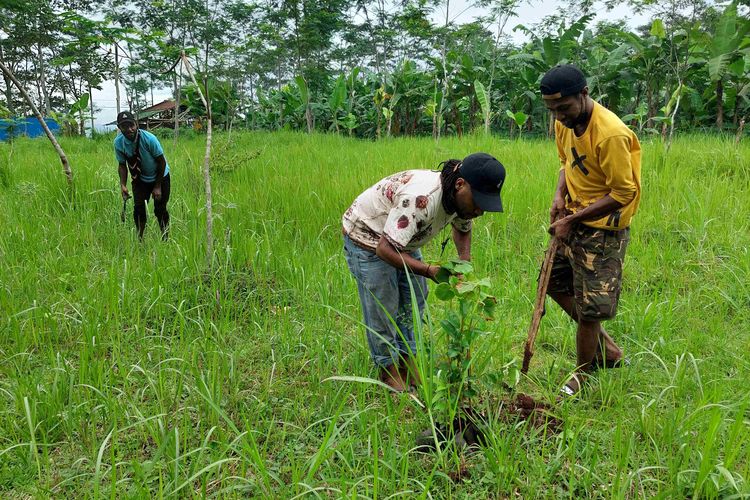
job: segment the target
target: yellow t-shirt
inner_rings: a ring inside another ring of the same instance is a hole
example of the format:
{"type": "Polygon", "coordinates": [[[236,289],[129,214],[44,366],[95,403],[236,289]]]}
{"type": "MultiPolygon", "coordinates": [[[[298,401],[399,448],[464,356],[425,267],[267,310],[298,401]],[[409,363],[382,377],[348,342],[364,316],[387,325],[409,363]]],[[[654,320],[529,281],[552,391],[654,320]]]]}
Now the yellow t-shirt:
{"type": "Polygon", "coordinates": [[[619,210],[600,219],[584,221],[583,224],[596,228],[615,230],[627,228],[639,205],[641,193],[641,148],[637,137],[614,113],[595,102],[590,121],[586,130],[582,136],[577,137],[572,129],[568,129],[559,122],[555,122],[556,141],[561,164],[561,170],[565,170],[566,183],[570,198],[566,205],[569,210],[576,212],[594,203],[608,194],[623,205],[619,210]]]}

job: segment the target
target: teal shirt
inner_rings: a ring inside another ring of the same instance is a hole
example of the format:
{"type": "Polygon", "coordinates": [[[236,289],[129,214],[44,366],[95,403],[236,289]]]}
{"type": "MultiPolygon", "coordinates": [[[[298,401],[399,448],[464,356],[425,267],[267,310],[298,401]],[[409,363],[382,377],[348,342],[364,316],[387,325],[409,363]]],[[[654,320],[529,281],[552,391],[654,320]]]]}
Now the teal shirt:
{"type": "MultiPolygon", "coordinates": [[[[155,159],[160,156],[165,155],[159,141],[156,136],[149,132],[144,130],[139,130],[140,138],[141,175],[140,178],[143,182],[154,182],[156,179],[157,165],[155,159]]],[[[135,142],[130,142],[123,134],[119,133],[114,141],[115,155],[118,163],[126,163],[127,156],[134,156],[135,152],[135,142]]],[[[165,168],[164,177],[169,174],[169,164],[167,163],[165,168]]]]}

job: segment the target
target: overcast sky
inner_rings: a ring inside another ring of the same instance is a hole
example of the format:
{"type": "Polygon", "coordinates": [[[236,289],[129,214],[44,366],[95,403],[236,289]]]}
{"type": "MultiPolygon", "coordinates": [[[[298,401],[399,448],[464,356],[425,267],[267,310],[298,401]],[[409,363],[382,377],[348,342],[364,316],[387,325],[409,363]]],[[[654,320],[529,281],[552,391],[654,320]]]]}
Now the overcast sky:
{"type": "MultiPolygon", "coordinates": [[[[537,23],[550,14],[562,4],[559,0],[539,1],[532,1],[523,4],[517,11],[518,17],[511,19],[506,26],[506,31],[511,35],[515,42],[522,42],[527,38],[519,31],[513,33],[512,28],[518,24],[531,25],[537,23]]],[[[114,81],[107,81],[102,84],[102,90],[93,90],[93,98],[95,106],[99,109],[94,117],[97,128],[103,128],[104,124],[113,121],[116,115],[116,105],[114,81]]],[[[597,16],[594,22],[601,20],[607,20],[626,19],[632,29],[647,22],[648,17],[644,15],[636,15],[628,8],[624,6],[619,6],[609,12],[602,8],[595,12],[597,16]]],[[[451,0],[450,5],[450,17],[452,21],[461,24],[473,21],[476,17],[484,14],[483,9],[477,9],[469,6],[474,2],[464,0],[451,0]]],[[[161,90],[154,90],[154,102],[157,103],[172,97],[171,88],[161,90]]],[[[436,10],[433,16],[433,21],[437,24],[443,24],[445,19],[445,8],[436,10]]],[[[121,86],[121,104],[124,110],[127,105],[124,90],[121,86]]]]}

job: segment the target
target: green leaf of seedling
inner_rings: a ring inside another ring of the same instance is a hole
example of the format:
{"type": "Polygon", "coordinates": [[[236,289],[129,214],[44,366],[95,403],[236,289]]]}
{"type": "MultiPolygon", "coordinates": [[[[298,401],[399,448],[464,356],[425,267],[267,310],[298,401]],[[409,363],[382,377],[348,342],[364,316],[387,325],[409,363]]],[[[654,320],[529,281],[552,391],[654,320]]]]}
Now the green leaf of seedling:
{"type": "Polygon", "coordinates": [[[496,309],[497,301],[494,297],[487,297],[483,303],[482,309],[486,319],[490,319],[488,320],[494,319],[495,309],[496,309]]]}
{"type": "Polygon", "coordinates": [[[452,260],[444,263],[443,263],[441,267],[447,270],[453,274],[455,265],[455,261],[452,260]]]}
{"type": "Polygon", "coordinates": [[[484,288],[490,288],[491,286],[491,282],[489,278],[484,278],[476,282],[477,286],[484,288]]]}
{"type": "Polygon", "coordinates": [[[471,301],[469,300],[461,300],[460,303],[459,307],[460,313],[463,317],[470,317],[470,316],[473,312],[473,305],[471,301]]]}
{"type": "Polygon", "coordinates": [[[440,282],[437,286],[435,290],[435,294],[437,298],[444,301],[448,301],[454,298],[455,294],[454,290],[452,288],[449,283],[445,282],[440,282]]]}
{"type": "Polygon", "coordinates": [[[453,267],[453,271],[457,274],[467,274],[472,272],[473,268],[472,264],[468,261],[456,261],[453,267]]]}
{"type": "Polygon", "coordinates": [[[456,290],[459,295],[464,295],[475,290],[478,286],[478,282],[467,281],[463,281],[456,285],[456,290]]]}
{"type": "Polygon", "coordinates": [[[441,266],[437,273],[435,277],[435,280],[439,283],[448,283],[449,280],[452,274],[450,270],[447,268],[443,266],[441,266]]]}

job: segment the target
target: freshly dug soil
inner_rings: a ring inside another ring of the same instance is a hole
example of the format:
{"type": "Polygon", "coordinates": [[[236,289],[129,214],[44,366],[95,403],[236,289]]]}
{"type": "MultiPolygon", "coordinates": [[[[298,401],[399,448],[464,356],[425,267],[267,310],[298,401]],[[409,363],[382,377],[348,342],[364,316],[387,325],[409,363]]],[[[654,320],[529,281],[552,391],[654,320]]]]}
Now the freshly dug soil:
{"type": "MultiPolygon", "coordinates": [[[[549,405],[536,401],[528,395],[519,392],[514,399],[501,399],[498,408],[498,416],[501,421],[509,423],[515,423],[519,421],[527,421],[530,426],[537,428],[545,427],[552,433],[556,433],[561,430],[563,422],[551,413],[549,405]]],[[[486,421],[486,417],[469,408],[463,411],[469,418],[456,418],[453,423],[455,434],[453,438],[455,445],[459,448],[475,448],[486,442],[486,427],[480,423],[486,421]]],[[[426,452],[435,448],[435,440],[431,429],[427,429],[418,436],[416,442],[418,451],[426,452]]],[[[448,439],[449,427],[441,424],[436,428],[439,444],[444,444],[448,439]]]]}
{"type": "Polygon", "coordinates": [[[563,422],[558,418],[554,416],[549,405],[537,401],[527,394],[520,393],[513,399],[504,399],[500,401],[498,412],[501,419],[506,422],[516,422],[520,420],[527,421],[530,426],[538,428],[547,427],[551,432],[556,433],[561,430],[563,422]]]}

